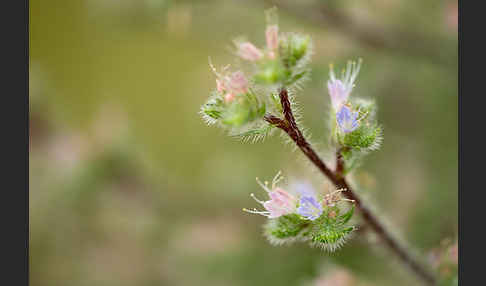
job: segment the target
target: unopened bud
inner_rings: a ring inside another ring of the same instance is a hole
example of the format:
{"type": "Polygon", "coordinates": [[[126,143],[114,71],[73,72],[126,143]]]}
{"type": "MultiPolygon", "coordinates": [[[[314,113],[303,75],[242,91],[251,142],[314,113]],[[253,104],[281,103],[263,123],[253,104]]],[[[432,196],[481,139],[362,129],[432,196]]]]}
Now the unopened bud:
{"type": "Polygon", "coordinates": [[[246,60],[253,61],[257,61],[261,59],[263,57],[263,53],[251,43],[249,42],[245,42],[238,44],[238,55],[242,58],[246,60]]]}

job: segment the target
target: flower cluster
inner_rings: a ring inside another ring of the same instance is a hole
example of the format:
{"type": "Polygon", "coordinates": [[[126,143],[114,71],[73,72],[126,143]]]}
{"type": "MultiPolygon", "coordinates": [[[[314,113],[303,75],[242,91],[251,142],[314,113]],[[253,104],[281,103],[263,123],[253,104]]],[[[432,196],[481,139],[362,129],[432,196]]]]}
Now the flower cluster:
{"type": "Polygon", "coordinates": [[[254,194],[250,194],[257,202],[263,206],[264,210],[250,209],[243,209],[244,211],[262,215],[268,218],[269,220],[265,227],[265,232],[269,240],[275,244],[280,244],[297,240],[306,241],[311,241],[311,243],[324,249],[332,251],[340,247],[344,242],[350,233],[354,230],[354,226],[346,226],[346,224],[352,216],[354,209],[354,205],[341,215],[338,215],[343,211],[337,202],[346,201],[354,202],[340,197],[339,193],[345,190],[337,190],[323,196],[319,196],[310,184],[301,182],[292,185],[292,192],[287,191],[277,185],[282,179],[280,171],[273,179],[271,186],[267,182],[263,183],[257,179],[258,184],[267,192],[269,199],[266,201],[259,200],[254,194]]]}
{"type": "Polygon", "coordinates": [[[243,59],[254,63],[256,67],[254,77],[255,81],[261,84],[280,85],[284,85],[288,86],[294,84],[304,77],[308,71],[304,66],[307,64],[309,58],[310,40],[309,36],[293,33],[279,33],[278,20],[276,8],[273,8],[266,11],[267,25],[265,32],[266,43],[266,47],[262,49],[258,48],[250,42],[245,40],[239,39],[235,41],[237,50],[236,54],[243,59]]]}
{"type": "Polygon", "coordinates": [[[382,130],[376,120],[376,106],[374,102],[356,97],[350,97],[352,92],[361,67],[362,59],[357,62],[348,61],[347,66],[342,72],[341,77],[337,77],[331,64],[330,69],[330,78],[327,83],[328,92],[331,100],[332,110],[332,121],[333,139],[341,149],[345,158],[348,162],[347,166],[348,170],[353,167],[356,160],[369,151],[378,149],[382,140],[382,130]]]}
{"type": "Polygon", "coordinates": [[[310,58],[311,44],[309,36],[293,33],[280,33],[276,8],[266,10],[267,25],[265,31],[266,46],[261,49],[249,41],[240,38],[234,41],[236,47],[235,54],[251,67],[245,75],[239,68],[231,71],[229,65],[219,71],[210,63],[211,68],[216,77],[216,87],[207,101],[201,108],[200,112],[207,124],[216,124],[225,129],[232,135],[245,138],[250,136],[254,139],[262,138],[273,128],[263,118],[266,113],[281,114],[281,108],[280,103],[276,97],[275,91],[282,87],[290,88],[299,85],[306,79],[309,71],[306,66],[310,58]]]}
{"type": "MultiPolygon", "coordinates": [[[[308,77],[309,72],[308,65],[312,51],[310,36],[297,33],[284,33],[280,31],[276,9],[272,8],[266,11],[265,47],[259,47],[242,38],[235,40],[235,55],[248,67],[233,69],[229,65],[217,70],[210,62],[211,68],[216,78],[216,85],[206,103],[202,105],[200,113],[208,124],[214,124],[226,130],[230,135],[257,141],[276,129],[297,128],[299,116],[296,112],[293,93],[308,77]],[[280,120],[278,124],[268,118],[280,120]],[[285,89],[287,97],[281,97],[285,89]],[[292,111],[289,119],[289,104],[292,111]],[[287,109],[284,115],[284,104],[287,109]]],[[[262,215],[268,218],[265,228],[265,234],[272,243],[279,244],[298,240],[305,241],[328,250],[334,250],[340,246],[355,228],[347,225],[353,214],[354,206],[346,208],[338,202],[347,201],[338,195],[345,190],[338,190],[326,195],[318,194],[310,184],[298,183],[286,188],[276,186],[282,177],[278,173],[270,186],[257,180],[268,196],[268,200],[260,200],[254,194],[250,195],[262,206],[263,210],[254,209],[245,211],[262,215]]],[[[381,129],[375,120],[376,108],[374,102],[351,96],[361,65],[361,59],[358,63],[350,61],[339,77],[335,74],[332,65],[327,86],[332,104],[331,119],[332,141],[341,153],[343,160],[342,176],[354,167],[363,154],[378,147],[381,141],[381,129]]]]}

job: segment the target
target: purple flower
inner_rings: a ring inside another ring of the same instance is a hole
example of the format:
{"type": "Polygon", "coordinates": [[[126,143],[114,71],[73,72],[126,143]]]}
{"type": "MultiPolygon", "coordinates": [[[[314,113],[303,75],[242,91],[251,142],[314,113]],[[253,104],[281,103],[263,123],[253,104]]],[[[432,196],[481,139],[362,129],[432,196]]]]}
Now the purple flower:
{"type": "Polygon", "coordinates": [[[297,213],[302,216],[308,219],[313,220],[317,219],[322,213],[322,205],[318,202],[317,198],[316,193],[312,185],[306,182],[297,182],[293,184],[293,189],[298,193],[300,197],[300,201],[299,206],[297,209],[297,213]]]}
{"type": "Polygon", "coordinates": [[[297,209],[297,213],[302,216],[310,220],[314,220],[318,218],[322,213],[323,211],[322,206],[317,200],[314,196],[303,196],[300,200],[299,206],[297,209]]]}
{"type": "Polygon", "coordinates": [[[352,112],[349,107],[343,105],[339,111],[336,115],[336,119],[339,127],[342,132],[347,133],[354,131],[359,125],[358,117],[359,113],[357,112],[352,112]]]}
{"type": "Polygon", "coordinates": [[[348,63],[345,72],[344,69],[341,79],[336,78],[332,64],[330,67],[330,79],[327,84],[328,89],[331,100],[332,105],[336,113],[340,109],[342,105],[346,102],[354,86],[354,83],[359,72],[361,64],[361,58],[357,64],[354,62],[348,61],[348,63]]]}

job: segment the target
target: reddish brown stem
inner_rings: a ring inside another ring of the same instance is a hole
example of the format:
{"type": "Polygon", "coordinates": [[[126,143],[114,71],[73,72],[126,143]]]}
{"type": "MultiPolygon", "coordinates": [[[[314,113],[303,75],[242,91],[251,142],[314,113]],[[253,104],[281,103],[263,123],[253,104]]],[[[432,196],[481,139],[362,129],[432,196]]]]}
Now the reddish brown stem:
{"type": "Polygon", "coordinates": [[[281,103],[283,110],[284,119],[278,117],[270,114],[265,115],[264,119],[269,123],[277,127],[286,132],[299,148],[306,156],[338,189],[343,188],[348,190],[342,193],[348,198],[355,201],[356,207],[360,212],[366,222],[389,248],[393,252],[407,265],[428,285],[436,285],[436,278],[430,273],[409,254],[406,249],[397,242],[384,227],[378,219],[363,203],[359,196],[353,190],[346,180],[343,174],[344,170],[344,161],[342,158],[341,150],[338,150],[337,154],[336,171],[333,172],[324,162],[314,150],[305,138],[296,123],[286,89],[282,89],[279,94],[281,103]]]}

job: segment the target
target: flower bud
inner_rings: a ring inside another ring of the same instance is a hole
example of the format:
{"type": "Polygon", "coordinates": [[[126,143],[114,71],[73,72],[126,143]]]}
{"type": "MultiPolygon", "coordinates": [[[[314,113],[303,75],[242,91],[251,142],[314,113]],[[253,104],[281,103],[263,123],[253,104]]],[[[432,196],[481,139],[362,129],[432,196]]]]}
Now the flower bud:
{"type": "Polygon", "coordinates": [[[270,25],[272,26],[268,26],[266,30],[266,38],[267,48],[272,51],[277,49],[278,47],[278,26],[276,25],[270,25]]]}
{"type": "Polygon", "coordinates": [[[249,42],[243,42],[238,44],[238,55],[242,58],[246,60],[252,61],[256,61],[260,60],[263,56],[263,53],[251,43],[249,42]]]}
{"type": "Polygon", "coordinates": [[[248,81],[244,75],[242,71],[237,71],[232,74],[231,75],[229,82],[229,89],[230,89],[232,93],[241,94],[246,93],[248,90],[248,81]]]}
{"type": "Polygon", "coordinates": [[[304,35],[296,34],[291,38],[292,44],[291,42],[292,51],[292,55],[298,60],[302,58],[308,50],[308,46],[310,41],[310,37],[308,35],[304,35]]]}
{"type": "Polygon", "coordinates": [[[274,84],[285,79],[285,69],[281,63],[277,60],[269,60],[264,62],[260,65],[259,70],[255,76],[255,80],[260,83],[267,84],[274,84]]]}

